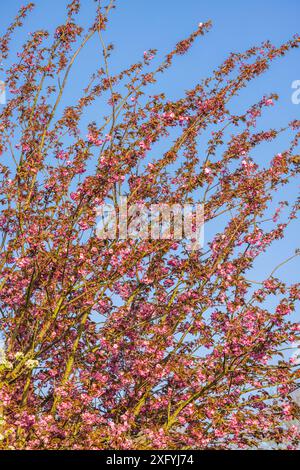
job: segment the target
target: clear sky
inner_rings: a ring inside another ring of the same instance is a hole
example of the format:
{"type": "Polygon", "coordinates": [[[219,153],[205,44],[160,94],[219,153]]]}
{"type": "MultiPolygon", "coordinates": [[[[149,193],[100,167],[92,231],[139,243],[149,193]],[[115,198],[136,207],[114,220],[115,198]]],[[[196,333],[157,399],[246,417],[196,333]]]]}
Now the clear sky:
{"type": "MultiPolygon", "coordinates": [[[[214,27],[207,36],[196,43],[188,55],[177,59],[175,67],[160,80],[158,89],[166,91],[169,98],[178,98],[189,88],[205,77],[226,58],[229,53],[242,51],[267,39],[278,45],[300,31],[300,0],[254,0],[250,2],[234,0],[118,0],[117,8],[111,15],[110,25],[106,34],[106,41],[113,42],[115,49],[111,64],[112,71],[120,70],[141,58],[145,49],[157,48],[164,54],[170,50],[176,42],[187,36],[196,28],[198,23],[211,19],[214,27]]],[[[277,61],[266,74],[251,84],[241,95],[237,109],[244,109],[270,92],[276,92],[281,97],[276,107],[270,108],[261,123],[263,127],[279,127],[296,118],[300,120],[300,105],[293,104],[291,100],[292,89],[291,85],[294,80],[300,80],[300,49],[292,51],[286,58],[277,61]]],[[[45,28],[52,29],[64,19],[64,0],[36,0],[37,8],[31,16],[31,20],[12,45],[12,49],[15,53],[29,30],[45,28]]],[[[293,253],[299,238],[299,224],[290,227],[286,241],[276,242],[268,256],[263,256],[256,266],[255,279],[262,279],[277,264],[293,253]]],[[[99,45],[95,42],[81,54],[80,59],[74,70],[76,77],[67,90],[66,99],[72,100],[86,84],[86,72],[99,65],[102,57],[99,45]]],[[[18,7],[24,4],[24,0],[0,0],[1,12],[0,30],[8,25],[18,7]]],[[[299,270],[299,258],[282,268],[278,273],[287,281],[295,278],[299,270]]],[[[268,160],[274,153],[284,149],[285,142],[281,141],[278,145],[271,145],[261,148],[259,158],[268,160]]],[[[83,23],[89,17],[94,4],[93,0],[83,0],[83,23]]],[[[298,185],[294,185],[290,191],[294,192],[298,190],[298,185]]]]}

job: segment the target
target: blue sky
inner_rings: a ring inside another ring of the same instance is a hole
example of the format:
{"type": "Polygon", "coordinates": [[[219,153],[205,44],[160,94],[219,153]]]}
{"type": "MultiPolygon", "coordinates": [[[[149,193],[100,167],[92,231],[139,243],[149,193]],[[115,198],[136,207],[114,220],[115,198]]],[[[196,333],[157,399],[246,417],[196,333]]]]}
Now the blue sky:
{"type": "MultiPolygon", "coordinates": [[[[111,71],[117,71],[128,66],[142,57],[144,50],[155,47],[163,54],[170,51],[174,44],[188,35],[196,28],[198,23],[212,20],[213,28],[207,36],[196,43],[188,55],[178,58],[175,65],[160,81],[157,89],[165,91],[170,99],[182,96],[185,90],[192,87],[201,79],[205,77],[225,59],[230,52],[242,51],[267,39],[278,45],[299,32],[300,0],[256,0],[249,2],[234,0],[139,0],[118,0],[116,9],[112,14],[108,30],[105,34],[106,42],[114,42],[115,48],[111,63],[111,71]]],[[[238,109],[245,108],[270,92],[277,92],[280,97],[279,102],[269,110],[261,122],[263,127],[279,127],[296,118],[300,120],[300,105],[293,104],[291,100],[292,89],[291,85],[294,80],[300,80],[300,50],[294,50],[285,58],[276,62],[266,74],[253,82],[242,93],[238,101],[238,109]]],[[[64,0],[37,0],[35,9],[24,29],[20,31],[12,45],[12,52],[16,52],[29,31],[42,28],[52,29],[64,19],[64,0]]],[[[77,80],[70,82],[66,95],[66,103],[79,96],[81,89],[87,84],[87,72],[99,67],[102,57],[98,42],[94,42],[83,52],[73,70],[77,80]]],[[[256,265],[255,279],[261,279],[277,264],[293,253],[299,238],[296,222],[289,230],[286,241],[277,242],[268,255],[262,257],[256,265]]],[[[10,22],[18,7],[24,4],[24,0],[0,0],[1,12],[0,30],[3,30],[10,22]]],[[[277,273],[288,281],[296,278],[299,268],[299,257],[283,268],[277,273]]],[[[284,149],[285,142],[281,141],[278,145],[263,146],[259,158],[268,159],[275,153],[284,149]]],[[[84,0],[82,22],[86,24],[94,5],[93,0],[84,0]]],[[[299,189],[294,185],[289,191],[295,192],[299,189]]]]}

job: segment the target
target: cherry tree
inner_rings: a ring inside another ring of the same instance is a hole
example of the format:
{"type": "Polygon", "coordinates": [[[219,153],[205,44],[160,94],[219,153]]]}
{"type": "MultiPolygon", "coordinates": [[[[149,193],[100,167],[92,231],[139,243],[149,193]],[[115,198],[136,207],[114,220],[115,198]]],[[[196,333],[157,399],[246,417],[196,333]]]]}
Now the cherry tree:
{"type": "Polygon", "coordinates": [[[278,448],[297,448],[300,432],[294,423],[298,410],[288,395],[296,389],[300,366],[283,352],[290,343],[300,341],[300,328],[293,313],[300,294],[299,283],[286,284],[279,277],[279,266],[289,260],[276,259],[273,271],[263,280],[253,280],[254,262],[277,241],[284,238],[287,227],[297,219],[299,200],[277,201],[276,197],[299,173],[298,147],[300,132],[300,121],[289,122],[284,128],[257,130],[257,122],[263,113],[275,112],[276,95],[264,96],[242,113],[234,113],[230,104],[250,82],[268,70],[272,63],[300,45],[298,36],[277,47],[267,42],[240,53],[232,53],[216,70],[177,100],[169,100],[163,93],[151,95],[151,87],[181,54],[186,54],[196,41],[202,41],[211,28],[210,22],[202,23],[161,60],[156,50],[148,50],[138,62],[114,75],[110,71],[110,57],[114,48],[105,42],[108,20],[115,6],[115,1],[91,3],[89,27],[80,25],[80,0],[72,0],[67,9],[65,22],[57,26],[54,35],[44,30],[32,32],[15,58],[10,51],[11,42],[35,6],[30,3],[22,8],[0,41],[7,102],[0,107],[1,235],[0,317],[1,337],[0,370],[0,449],[230,449],[255,448],[268,441],[278,448]],[[126,194],[129,204],[202,204],[209,235],[201,249],[190,250],[185,240],[142,238],[106,239],[98,237],[96,208],[108,202],[117,210],[120,198],[126,194]],[[64,93],[85,47],[96,40],[103,53],[79,100],[67,104],[64,93]],[[266,162],[254,158],[255,149],[284,135],[286,147],[266,162]],[[108,112],[85,125],[84,118],[99,99],[106,101],[108,112]]]}

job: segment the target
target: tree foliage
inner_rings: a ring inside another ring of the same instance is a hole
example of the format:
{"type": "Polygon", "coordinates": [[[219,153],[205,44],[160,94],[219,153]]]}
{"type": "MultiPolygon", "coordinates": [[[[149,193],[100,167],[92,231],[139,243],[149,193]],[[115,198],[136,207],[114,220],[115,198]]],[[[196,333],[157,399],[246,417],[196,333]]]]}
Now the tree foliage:
{"type": "Polygon", "coordinates": [[[231,102],[248,83],[268,70],[271,63],[299,46],[300,38],[295,37],[278,47],[266,42],[241,53],[232,53],[215,72],[187,92],[174,102],[162,94],[151,94],[151,87],[176,59],[209,31],[211,23],[200,24],[190,36],[177,44],[156,67],[157,50],[146,51],[141,60],[113,76],[108,69],[112,47],[103,41],[114,4],[91,3],[90,27],[80,27],[80,0],[73,0],[67,7],[66,21],[56,28],[54,36],[43,30],[32,32],[13,63],[9,50],[11,41],[33,8],[33,3],[23,7],[0,41],[8,100],[0,111],[1,230],[0,321],[4,346],[0,357],[1,433],[0,447],[4,449],[221,449],[258,447],[265,440],[291,449],[299,444],[299,430],[292,423],[297,412],[288,395],[296,386],[300,368],[281,352],[290,342],[298,340],[300,328],[293,313],[299,294],[299,284],[286,285],[274,270],[263,282],[252,282],[253,262],[277,240],[283,238],[288,225],[297,218],[299,200],[283,201],[271,212],[277,194],[299,174],[297,151],[300,123],[296,120],[279,129],[257,130],[257,119],[276,102],[277,95],[266,96],[239,115],[229,109],[231,102]],[[116,206],[121,195],[126,194],[130,203],[204,203],[205,227],[216,227],[202,250],[189,251],[182,240],[101,240],[97,237],[95,207],[108,200],[116,206]],[[79,101],[65,105],[64,94],[83,49],[96,40],[103,53],[79,101]],[[260,145],[274,140],[285,134],[286,149],[274,155],[270,161],[256,161],[252,154],[260,145]],[[105,98],[108,114],[90,122],[86,128],[81,122],[91,106],[105,98]]]}

